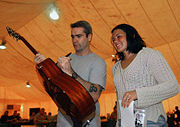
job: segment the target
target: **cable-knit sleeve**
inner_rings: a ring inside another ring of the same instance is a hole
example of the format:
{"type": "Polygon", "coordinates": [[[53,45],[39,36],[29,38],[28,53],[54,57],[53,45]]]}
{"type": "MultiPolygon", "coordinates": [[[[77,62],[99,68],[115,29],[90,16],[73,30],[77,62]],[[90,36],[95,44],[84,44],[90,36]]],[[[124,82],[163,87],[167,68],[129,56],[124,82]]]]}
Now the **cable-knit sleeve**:
{"type": "Polygon", "coordinates": [[[136,89],[137,97],[138,97],[137,104],[139,108],[151,106],[151,105],[159,103],[164,100],[176,95],[179,91],[179,87],[176,79],[170,67],[165,59],[161,54],[161,53],[155,50],[153,50],[149,56],[147,63],[147,68],[151,76],[153,77],[155,85],[146,87],[138,88],[136,89]]]}

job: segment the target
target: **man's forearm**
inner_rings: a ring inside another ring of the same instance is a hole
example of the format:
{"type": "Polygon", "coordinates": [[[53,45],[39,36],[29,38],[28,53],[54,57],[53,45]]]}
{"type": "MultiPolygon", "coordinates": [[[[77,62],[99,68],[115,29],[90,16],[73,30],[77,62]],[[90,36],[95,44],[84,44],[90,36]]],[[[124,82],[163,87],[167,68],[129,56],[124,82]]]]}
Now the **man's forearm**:
{"type": "Polygon", "coordinates": [[[92,97],[95,103],[97,101],[100,96],[100,95],[102,91],[102,87],[100,85],[91,83],[84,80],[80,77],[77,73],[73,72],[72,77],[75,79],[80,83],[82,84],[80,85],[83,85],[92,97]]]}

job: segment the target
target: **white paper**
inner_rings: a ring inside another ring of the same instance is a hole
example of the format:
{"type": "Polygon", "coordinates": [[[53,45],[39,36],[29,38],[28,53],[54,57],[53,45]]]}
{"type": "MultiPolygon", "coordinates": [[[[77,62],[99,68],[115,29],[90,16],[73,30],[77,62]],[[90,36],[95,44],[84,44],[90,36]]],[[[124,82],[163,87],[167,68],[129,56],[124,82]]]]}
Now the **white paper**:
{"type": "Polygon", "coordinates": [[[121,100],[119,100],[120,107],[121,117],[121,127],[135,127],[135,123],[134,112],[134,101],[131,102],[129,106],[130,107],[125,107],[125,108],[121,106],[121,100]]]}

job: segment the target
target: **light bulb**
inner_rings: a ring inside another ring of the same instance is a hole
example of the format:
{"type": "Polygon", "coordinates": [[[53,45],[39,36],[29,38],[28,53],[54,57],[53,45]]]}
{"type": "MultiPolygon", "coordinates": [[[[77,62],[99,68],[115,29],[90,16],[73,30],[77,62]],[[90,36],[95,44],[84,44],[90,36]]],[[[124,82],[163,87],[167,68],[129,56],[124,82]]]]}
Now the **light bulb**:
{"type": "Polygon", "coordinates": [[[28,83],[26,86],[27,88],[31,87],[28,83]]]}
{"type": "Polygon", "coordinates": [[[49,15],[51,19],[56,20],[60,19],[59,18],[59,16],[56,10],[53,9],[50,13],[50,15],[49,15]]]}
{"type": "Polygon", "coordinates": [[[7,47],[6,46],[1,44],[0,47],[0,49],[6,49],[7,47]]]}

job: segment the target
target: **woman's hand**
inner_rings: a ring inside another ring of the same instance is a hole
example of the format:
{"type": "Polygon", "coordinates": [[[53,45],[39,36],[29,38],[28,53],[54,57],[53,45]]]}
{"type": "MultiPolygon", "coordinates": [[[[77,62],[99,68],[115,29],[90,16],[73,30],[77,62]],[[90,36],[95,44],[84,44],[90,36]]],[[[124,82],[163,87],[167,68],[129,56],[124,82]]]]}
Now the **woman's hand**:
{"type": "Polygon", "coordinates": [[[137,99],[137,97],[136,90],[132,90],[134,91],[129,91],[124,94],[121,104],[121,106],[125,108],[125,107],[129,107],[130,103],[135,100],[137,99]]]}

